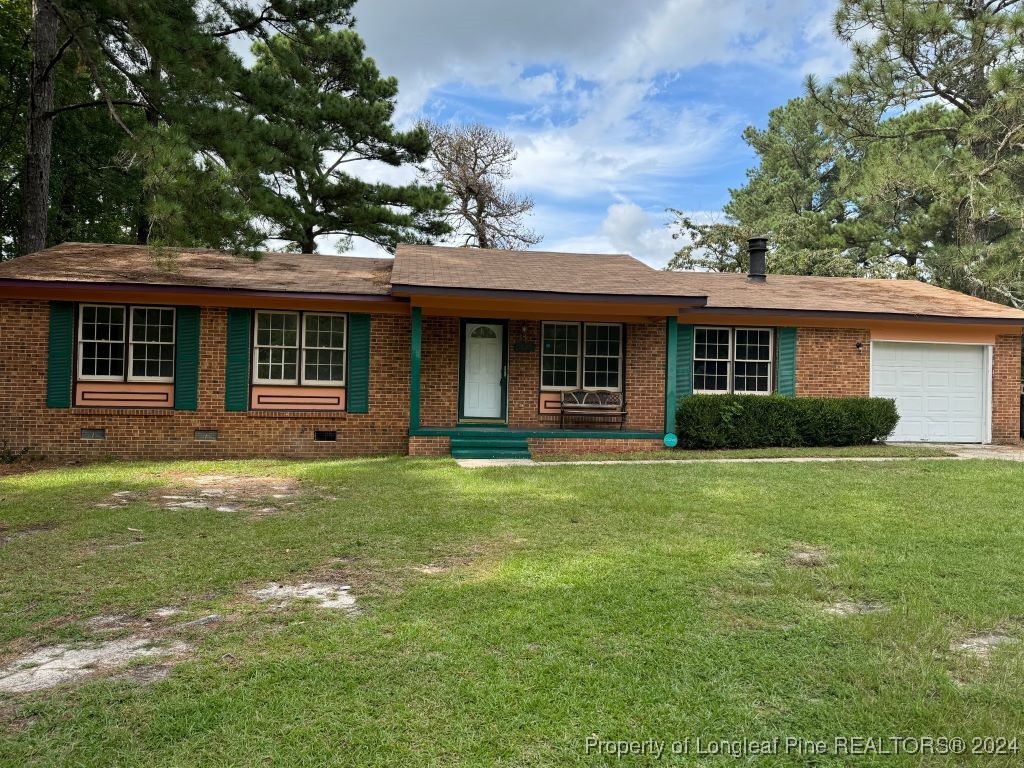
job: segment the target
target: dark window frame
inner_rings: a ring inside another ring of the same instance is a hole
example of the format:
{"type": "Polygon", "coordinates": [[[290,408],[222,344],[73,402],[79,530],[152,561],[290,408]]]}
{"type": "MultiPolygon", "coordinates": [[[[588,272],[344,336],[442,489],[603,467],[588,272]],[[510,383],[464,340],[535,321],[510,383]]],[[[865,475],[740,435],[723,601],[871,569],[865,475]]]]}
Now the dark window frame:
{"type": "Polygon", "coordinates": [[[541,392],[557,392],[578,390],[624,392],[625,388],[625,344],[626,334],[625,323],[596,321],[542,321],[540,332],[540,365],[539,374],[541,392]],[[588,357],[592,359],[612,359],[610,355],[586,355],[586,326],[611,326],[619,328],[618,373],[618,387],[585,386],[585,362],[588,357]],[[544,385],[545,364],[545,357],[570,357],[566,355],[546,355],[544,351],[544,328],[549,325],[564,325],[576,326],[578,330],[577,341],[575,385],[544,385]]]}

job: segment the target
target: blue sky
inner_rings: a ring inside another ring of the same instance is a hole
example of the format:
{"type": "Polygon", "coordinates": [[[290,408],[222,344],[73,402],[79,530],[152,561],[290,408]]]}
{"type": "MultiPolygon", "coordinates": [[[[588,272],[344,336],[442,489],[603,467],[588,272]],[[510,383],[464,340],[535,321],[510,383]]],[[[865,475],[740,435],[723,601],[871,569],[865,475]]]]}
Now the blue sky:
{"type": "MultiPolygon", "coordinates": [[[[830,35],[834,0],[523,0],[514,2],[487,0],[362,0],[355,7],[357,26],[383,73],[398,77],[400,89],[397,120],[403,127],[424,116],[440,121],[481,122],[509,133],[520,147],[512,185],[537,201],[530,225],[545,237],[538,249],[629,253],[662,267],[679,243],[672,240],[665,208],[680,208],[702,219],[714,219],[728,198],[728,189],[741,184],[754,159],[740,136],[746,124],[764,125],[769,110],[801,92],[808,73],[825,79],[843,69],[848,54],[830,35]]],[[[354,242],[354,254],[378,255],[373,245],[354,242]]],[[[382,178],[399,181],[405,173],[388,172],[382,178]]]]}

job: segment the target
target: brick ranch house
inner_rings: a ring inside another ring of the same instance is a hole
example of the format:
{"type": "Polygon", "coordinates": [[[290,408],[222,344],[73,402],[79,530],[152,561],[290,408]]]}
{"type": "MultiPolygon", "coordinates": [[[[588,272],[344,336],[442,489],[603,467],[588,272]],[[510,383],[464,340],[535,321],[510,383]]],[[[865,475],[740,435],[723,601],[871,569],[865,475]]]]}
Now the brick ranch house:
{"type": "Polygon", "coordinates": [[[659,272],[628,256],[401,246],[394,260],[271,253],[256,262],[215,251],[68,243],[0,264],[0,442],[52,458],[307,457],[407,453],[413,455],[525,455],[529,453],[655,449],[674,427],[677,400],[694,392],[740,392],[808,396],[875,395],[896,398],[901,417],[895,440],[1010,443],[1019,441],[1022,312],[918,282],[763,275],[764,241],[752,241],[752,275],[659,272]]]}

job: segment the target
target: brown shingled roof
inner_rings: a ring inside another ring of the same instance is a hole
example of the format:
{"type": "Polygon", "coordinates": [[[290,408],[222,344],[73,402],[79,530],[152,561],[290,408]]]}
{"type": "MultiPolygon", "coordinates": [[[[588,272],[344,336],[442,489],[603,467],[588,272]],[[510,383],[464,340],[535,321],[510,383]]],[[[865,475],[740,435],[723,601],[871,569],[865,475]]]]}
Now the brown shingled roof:
{"type": "Polygon", "coordinates": [[[701,294],[692,292],[689,288],[665,279],[663,274],[630,256],[621,254],[588,254],[408,245],[399,245],[391,280],[396,292],[412,289],[432,288],[439,289],[593,295],[607,296],[701,298],[701,294]]]}
{"type": "Polygon", "coordinates": [[[931,317],[1004,319],[1011,323],[1024,323],[1024,313],[1013,308],[914,280],[817,277],[769,274],[763,283],[749,281],[744,273],[666,272],[664,277],[678,285],[679,289],[707,295],[708,299],[705,310],[767,310],[905,315],[931,317]]]}
{"type": "Polygon", "coordinates": [[[392,260],[385,258],[365,258],[315,254],[265,252],[258,261],[214,250],[183,248],[151,248],[146,246],[66,243],[38,252],[0,263],[0,279],[64,282],[82,282],[127,285],[152,285],[283,292],[368,295],[388,295],[392,260]]]}
{"type": "Polygon", "coordinates": [[[274,253],[263,254],[259,262],[213,250],[172,248],[155,249],[142,246],[67,243],[0,264],[0,283],[10,280],[55,283],[84,283],[127,286],[141,285],[304,294],[388,296],[394,284],[396,293],[473,291],[482,293],[537,294],[646,298],[699,307],[696,312],[773,312],[869,314],[928,319],[972,320],[1024,325],[1024,312],[917,281],[769,275],[764,283],[749,282],[743,273],[660,272],[627,255],[577,254],[531,251],[508,251],[405,245],[399,246],[396,259],[274,253]]]}

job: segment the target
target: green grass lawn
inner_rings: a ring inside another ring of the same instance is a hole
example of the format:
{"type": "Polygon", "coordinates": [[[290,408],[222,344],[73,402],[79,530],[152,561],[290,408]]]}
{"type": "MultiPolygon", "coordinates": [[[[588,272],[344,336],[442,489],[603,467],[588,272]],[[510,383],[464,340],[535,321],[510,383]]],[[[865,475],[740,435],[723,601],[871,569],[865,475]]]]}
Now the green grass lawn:
{"type": "Polygon", "coordinates": [[[854,457],[929,458],[953,455],[948,451],[939,447],[923,445],[919,446],[901,445],[874,444],[859,446],[798,448],[772,448],[716,450],[667,449],[629,453],[555,454],[535,456],[535,460],[544,462],[561,461],[610,461],[677,460],[716,460],[762,458],[805,458],[832,457],[849,458],[854,457]]]}
{"type": "MultiPolygon", "coordinates": [[[[109,676],[35,693],[0,696],[0,764],[12,766],[454,766],[560,766],[621,764],[615,758],[585,753],[586,738],[656,740],[863,736],[1019,736],[1024,729],[1024,645],[1003,644],[984,661],[950,649],[972,633],[1024,634],[1024,473],[1020,464],[992,461],[801,464],[721,464],[461,469],[448,460],[383,459],[320,463],[118,464],[8,476],[0,486],[0,664],[43,644],[84,641],[96,635],[86,621],[100,614],[147,615],[161,606],[182,606],[180,621],[216,612],[222,621],[181,633],[196,649],[164,679],[146,686],[109,676]],[[167,472],[188,478],[205,473],[300,477],[298,502],[267,514],[159,507],[167,472]],[[247,595],[270,582],[324,581],[350,583],[361,610],[353,616],[304,604],[273,612],[247,595]],[[877,604],[885,611],[837,617],[826,609],[841,601],[877,604]],[[96,507],[125,490],[139,492],[123,507],[96,507]],[[792,562],[795,551],[816,552],[816,566],[792,562]]],[[[849,765],[848,758],[792,756],[706,761],[711,764],[849,765]]],[[[858,758],[856,765],[962,765],[966,758],[905,756],[858,758]]],[[[971,757],[969,765],[1020,765],[1019,757],[971,757]]],[[[663,761],[692,766],[705,758],[664,756],[663,761]]]]}

